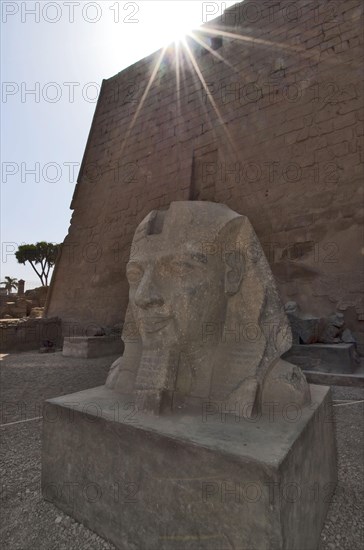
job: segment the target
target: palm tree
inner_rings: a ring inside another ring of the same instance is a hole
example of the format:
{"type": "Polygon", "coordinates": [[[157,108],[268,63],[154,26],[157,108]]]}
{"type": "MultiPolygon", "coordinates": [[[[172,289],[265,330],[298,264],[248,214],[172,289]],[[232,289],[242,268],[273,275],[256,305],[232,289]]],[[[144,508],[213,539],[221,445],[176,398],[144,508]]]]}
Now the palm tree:
{"type": "Polygon", "coordinates": [[[5,285],[5,290],[6,290],[8,295],[11,294],[12,289],[17,289],[18,285],[17,278],[12,278],[6,275],[5,280],[0,283],[1,284],[5,285]]]}

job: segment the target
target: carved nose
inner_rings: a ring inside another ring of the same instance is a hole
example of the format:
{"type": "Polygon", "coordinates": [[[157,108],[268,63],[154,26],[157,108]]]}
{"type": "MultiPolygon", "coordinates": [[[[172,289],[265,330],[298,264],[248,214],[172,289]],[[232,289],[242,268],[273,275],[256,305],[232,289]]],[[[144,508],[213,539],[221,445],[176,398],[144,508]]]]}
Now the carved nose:
{"type": "Polygon", "coordinates": [[[143,309],[146,309],[151,307],[160,306],[164,305],[164,301],[153,281],[151,276],[146,273],[145,274],[138,287],[135,293],[134,299],[137,306],[143,309]]]}

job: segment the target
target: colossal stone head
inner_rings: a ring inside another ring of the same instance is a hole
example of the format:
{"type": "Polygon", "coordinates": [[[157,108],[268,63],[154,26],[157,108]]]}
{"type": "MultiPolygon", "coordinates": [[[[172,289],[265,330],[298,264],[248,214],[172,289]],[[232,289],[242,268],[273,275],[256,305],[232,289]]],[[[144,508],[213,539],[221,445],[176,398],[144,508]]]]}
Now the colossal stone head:
{"type": "Polygon", "coordinates": [[[126,270],[129,286],[129,302],[122,337],[125,343],[125,354],[113,364],[106,385],[121,393],[134,396],[139,407],[146,412],[160,413],[169,410],[193,410],[210,401],[235,409],[237,403],[247,417],[262,409],[263,401],[274,398],[281,403],[294,401],[301,405],[308,401],[309,389],[300,369],[281,360],[281,355],[291,347],[291,333],[285,313],[280,302],[271,271],[260,244],[248,219],[221,204],[206,202],[172,202],[168,210],[152,211],[140,224],[135,233],[126,270]]]}

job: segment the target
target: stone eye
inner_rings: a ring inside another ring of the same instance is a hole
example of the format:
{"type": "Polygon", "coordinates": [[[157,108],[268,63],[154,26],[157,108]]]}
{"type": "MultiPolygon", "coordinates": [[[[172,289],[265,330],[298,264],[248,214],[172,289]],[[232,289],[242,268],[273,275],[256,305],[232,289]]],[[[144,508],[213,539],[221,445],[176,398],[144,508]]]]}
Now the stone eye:
{"type": "Polygon", "coordinates": [[[130,284],[133,284],[138,283],[141,279],[143,275],[143,270],[138,266],[128,266],[126,272],[127,278],[130,284]]]}
{"type": "Polygon", "coordinates": [[[186,273],[192,270],[194,266],[190,263],[186,261],[171,262],[171,269],[173,273],[180,274],[186,273]]]}

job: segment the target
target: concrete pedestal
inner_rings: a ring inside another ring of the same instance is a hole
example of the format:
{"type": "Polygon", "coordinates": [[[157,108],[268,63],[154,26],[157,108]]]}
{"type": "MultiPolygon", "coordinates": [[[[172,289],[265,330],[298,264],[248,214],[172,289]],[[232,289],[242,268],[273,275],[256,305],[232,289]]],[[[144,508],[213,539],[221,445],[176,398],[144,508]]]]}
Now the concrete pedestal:
{"type": "Polygon", "coordinates": [[[134,550],[221,550],[225,549],[254,550],[317,550],[320,533],[337,479],[335,442],[329,388],[311,385],[312,404],[301,411],[292,405],[280,411],[273,404],[260,419],[248,420],[241,418],[237,407],[235,414],[227,415],[213,404],[206,404],[200,415],[191,416],[174,414],[160,417],[146,416],[136,411],[133,401],[103,387],[88,390],[48,401],[44,413],[42,473],[42,488],[44,497],[121,549],[134,550]]]}
{"type": "Polygon", "coordinates": [[[113,336],[95,336],[93,337],[65,337],[64,340],[62,354],[68,357],[93,358],[111,355],[123,354],[124,344],[120,337],[117,338],[113,336]]]}
{"type": "Polygon", "coordinates": [[[332,373],[349,374],[353,373],[359,366],[360,362],[354,344],[349,344],[341,343],[339,344],[321,344],[299,345],[293,345],[291,349],[282,356],[285,360],[299,366],[304,370],[308,370],[332,373]]]}

